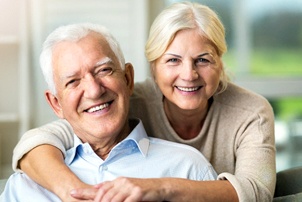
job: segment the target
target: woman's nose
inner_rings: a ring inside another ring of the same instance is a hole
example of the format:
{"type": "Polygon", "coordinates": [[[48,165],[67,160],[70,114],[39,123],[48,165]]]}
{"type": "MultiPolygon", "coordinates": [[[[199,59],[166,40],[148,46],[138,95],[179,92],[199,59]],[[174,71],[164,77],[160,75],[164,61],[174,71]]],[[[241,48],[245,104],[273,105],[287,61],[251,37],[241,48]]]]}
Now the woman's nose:
{"type": "Polygon", "coordinates": [[[198,78],[198,75],[199,77],[197,70],[196,72],[196,67],[194,63],[192,62],[186,62],[188,63],[183,63],[182,69],[181,67],[180,70],[180,75],[181,79],[189,81],[192,81],[198,78]]]}

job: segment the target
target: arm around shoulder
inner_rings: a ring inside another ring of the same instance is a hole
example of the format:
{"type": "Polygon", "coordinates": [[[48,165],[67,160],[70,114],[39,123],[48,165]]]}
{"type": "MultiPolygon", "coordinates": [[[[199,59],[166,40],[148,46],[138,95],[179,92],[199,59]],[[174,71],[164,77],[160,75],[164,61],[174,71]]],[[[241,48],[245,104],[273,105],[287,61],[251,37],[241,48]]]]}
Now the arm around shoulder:
{"type": "Polygon", "coordinates": [[[70,170],[65,164],[63,158],[67,149],[69,149],[73,144],[73,132],[69,124],[64,120],[59,120],[43,126],[42,127],[33,129],[25,133],[16,147],[14,151],[13,164],[15,170],[21,169],[31,178],[39,184],[58,195],[62,199],[68,199],[70,196],[69,192],[73,189],[79,187],[87,187],[87,185],[80,181],[70,170]]]}
{"type": "Polygon", "coordinates": [[[18,143],[14,149],[13,156],[13,168],[16,172],[19,168],[20,170],[19,164],[19,160],[21,160],[25,154],[29,152],[33,149],[38,146],[47,144],[55,147],[61,150],[64,156],[66,151],[66,150],[73,145],[73,132],[71,126],[64,120],[59,120],[54,122],[53,122],[40,127],[28,131],[23,135],[18,143]]]}

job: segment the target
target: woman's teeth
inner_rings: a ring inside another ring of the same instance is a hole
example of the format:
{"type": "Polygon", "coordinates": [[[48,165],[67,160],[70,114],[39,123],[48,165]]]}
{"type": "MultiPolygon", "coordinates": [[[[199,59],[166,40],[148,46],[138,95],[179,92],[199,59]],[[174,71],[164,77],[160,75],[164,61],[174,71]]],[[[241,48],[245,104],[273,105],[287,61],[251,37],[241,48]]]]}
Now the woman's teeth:
{"type": "Polygon", "coordinates": [[[181,87],[176,87],[180,90],[183,91],[190,92],[198,90],[199,87],[193,87],[189,88],[181,87]]]}

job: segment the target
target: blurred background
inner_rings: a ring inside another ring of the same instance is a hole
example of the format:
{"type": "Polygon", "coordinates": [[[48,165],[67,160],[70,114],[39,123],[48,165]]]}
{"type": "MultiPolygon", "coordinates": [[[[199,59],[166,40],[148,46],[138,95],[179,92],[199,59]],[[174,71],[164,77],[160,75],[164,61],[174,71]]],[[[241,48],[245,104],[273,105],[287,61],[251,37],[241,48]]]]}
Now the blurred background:
{"type": "MultiPolygon", "coordinates": [[[[144,45],[148,35],[149,28],[156,15],[168,5],[178,1],[166,0],[44,0],[0,0],[0,153],[0,178],[4,178],[12,173],[11,164],[13,149],[24,132],[32,128],[57,119],[45,101],[43,93],[46,87],[39,68],[38,61],[41,45],[48,34],[55,28],[60,25],[79,22],[93,22],[102,24],[109,28],[120,43],[127,61],[132,62],[135,68],[135,81],[143,81],[149,74],[149,67],[144,55],[144,45]]],[[[229,50],[224,57],[225,66],[233,82],[256,92],[266,97],[273,106],[275,114],[275,132],[277,151],[277,171],[296,166],[302,165],[302,1],[298,0],[199,0],[198,2],[208,5],[218,13],[226,28],[226,36],[229,50]]]]}

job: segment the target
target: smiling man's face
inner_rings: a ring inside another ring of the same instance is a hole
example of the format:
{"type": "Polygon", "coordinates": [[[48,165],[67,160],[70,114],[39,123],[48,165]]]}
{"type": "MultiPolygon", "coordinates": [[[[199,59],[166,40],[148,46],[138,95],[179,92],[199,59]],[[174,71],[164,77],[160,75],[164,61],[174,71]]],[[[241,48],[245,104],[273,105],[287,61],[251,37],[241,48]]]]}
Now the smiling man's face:
{"type": "Polygon", "coordinates": [[[106,139],[116,138],[119,134],[125,132],[128,124],[127,118],[129,105],[129,98],[133,90],[133,70],[130,64],[125,65],[125,70],[122,69],[117,58],[104,38],[100,35],[93,32],[88,35],[77,42],[67,41],[62,42],[56,45],[53,50],[52,61],[55,86],[58,94],[54,96],[47,90],[46,97],[55,112],[59,117],[67,120],[72,126],[76,135],[84,142],[94,143],[103,141],[106,139]]]}

